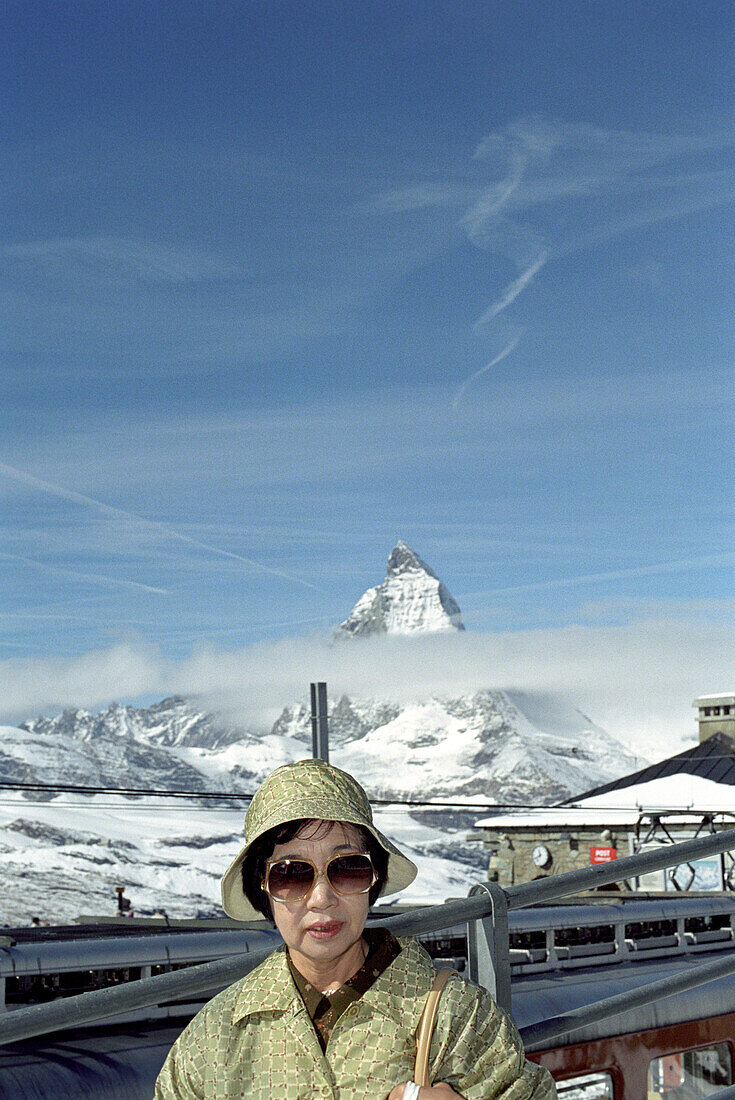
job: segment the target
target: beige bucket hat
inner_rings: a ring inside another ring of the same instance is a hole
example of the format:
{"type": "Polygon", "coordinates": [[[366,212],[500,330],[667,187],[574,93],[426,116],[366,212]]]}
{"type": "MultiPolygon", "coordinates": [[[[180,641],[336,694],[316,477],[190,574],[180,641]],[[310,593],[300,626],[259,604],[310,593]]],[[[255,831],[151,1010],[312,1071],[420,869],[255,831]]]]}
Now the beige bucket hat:
{"type": "Polygon", "coordinates": [[[365,827],[389,855],[387,879],[380,895],[396,893],[409,885],[416,878],[417,866],[405,856],[374,826],[370,804],[364,790],[351,775],[321,760],[306,759],[277,768],[263,783],[255,794],[246,814],[244,830],[245,844],[221,880],[223,908],[229,916],[238,920],[265,920],[262,914],[253,908],[243,890],[241,868],[251,844],[269,829],[300,818],[347,822],[365,827]]]}

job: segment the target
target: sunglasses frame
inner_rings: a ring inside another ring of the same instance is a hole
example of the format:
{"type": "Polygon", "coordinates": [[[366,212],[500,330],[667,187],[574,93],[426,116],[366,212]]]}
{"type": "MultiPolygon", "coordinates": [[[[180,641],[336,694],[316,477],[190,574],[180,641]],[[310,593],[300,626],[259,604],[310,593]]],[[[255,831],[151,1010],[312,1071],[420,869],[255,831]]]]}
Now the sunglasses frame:
{"type": "Polygon", "coordinates": [[[320,879],[324,879],[332,890],[341,897],[359,896],[368,893],[378,880],[370,852],[351,852],[332,857],[324,867],[318,867],[313,861],[306,857],[278,858],[271,858],[266,862],[264,875],[261,880],[261,888],[272,900],[284,903],[292,901],[302,901],[308,898],[320,879]],[[272,866],[281,863],[304,863],[310,865],[314,873],[314,880],[306,892],[298,897],[284,899],[272,894],[269,889],[269,879],[272,866]],[[352,891],[348,893],[344,893],[335,887],[330,880],[327,873],[330,865],[337,860],[349,858],[353,856],[362,856],[368,860],[372,874],[372,881],[364,890],[352,891]]]}

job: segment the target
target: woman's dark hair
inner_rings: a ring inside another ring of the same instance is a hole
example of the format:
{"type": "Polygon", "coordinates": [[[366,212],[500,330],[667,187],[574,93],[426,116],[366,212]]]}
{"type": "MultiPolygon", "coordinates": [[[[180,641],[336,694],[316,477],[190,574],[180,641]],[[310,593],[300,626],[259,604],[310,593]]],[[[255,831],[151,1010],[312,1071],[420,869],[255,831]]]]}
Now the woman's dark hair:
{"type": "MultiPolygon", "coordinates": [[[[261,886],[267,861],[271,857],[276,845],[288,842],[310,825],[316,827],[311,838],[319,838],[321,825],[330,826],[334,823],[316,819],[296,819],[268,830],[253,841],[241,866],[243,890],[250,904],[269,920],[273,921],[271,899],[261,886]]],[[[345,823],[357,831],[371,858],[377,879],[368,894],[369,904],[373,905],[383,890],[387,877],[389,855],[370,832],[363,826],[345,823]]]]}

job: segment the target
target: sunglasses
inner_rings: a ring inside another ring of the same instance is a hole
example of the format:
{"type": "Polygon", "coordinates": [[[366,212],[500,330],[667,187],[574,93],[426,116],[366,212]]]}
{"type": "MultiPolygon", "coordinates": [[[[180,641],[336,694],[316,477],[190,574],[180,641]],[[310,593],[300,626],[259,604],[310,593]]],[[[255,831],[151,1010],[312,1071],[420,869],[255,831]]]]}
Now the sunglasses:
{"type": "Polygon", "coordinates": [[[310,894],[319,878],[323,876],[337,894],[345,896],[367,893],[378,879],[368,853],[334,856],[324,868],[319,868],[310,860],[303,858],[272,859],[267,862],[261,885],[271,898],[283,902],[293,902],[303,900],[310,894]]]}

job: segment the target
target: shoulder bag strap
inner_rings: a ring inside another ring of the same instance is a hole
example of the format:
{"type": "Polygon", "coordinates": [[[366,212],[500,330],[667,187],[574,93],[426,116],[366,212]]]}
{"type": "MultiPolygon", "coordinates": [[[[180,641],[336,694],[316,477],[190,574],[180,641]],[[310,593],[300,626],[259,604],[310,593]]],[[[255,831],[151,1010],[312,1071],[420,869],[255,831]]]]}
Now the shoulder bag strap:
{"type": "Polygon", "coordinates": [[[414,1080],[417,1085],[426,1087],[431,1084],[429,1073],[429,1056],[432,1036],[440,998],[448,979],[457,972],[446,967],[438,970],[431,989],[429,993],[416,1031],[417,1047],[414,1075],[414,1080]]]}

